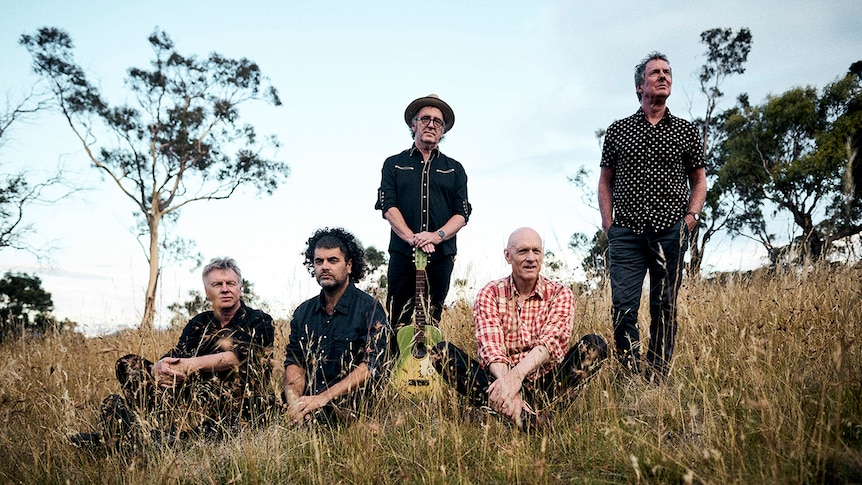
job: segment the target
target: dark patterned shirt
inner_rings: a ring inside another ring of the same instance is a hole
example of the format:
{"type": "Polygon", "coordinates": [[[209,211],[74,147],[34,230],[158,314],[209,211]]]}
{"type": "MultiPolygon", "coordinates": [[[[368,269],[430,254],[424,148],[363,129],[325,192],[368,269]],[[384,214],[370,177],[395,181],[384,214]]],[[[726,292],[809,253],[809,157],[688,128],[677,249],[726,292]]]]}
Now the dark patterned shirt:
{"type": "Polygon", "coordinates": [[[296,364],[306,371],[306,387],[312,395],[318,394],[345,377],[360,364],[365,363],[373,377],[379,375],[384,359],[384,354],[388,348],[388,319],[380,302],[357,288],[351,282],[335,306],[333,315],[328,315],[325,310],[325,298],[323,293],[302,303],[295,311],[290,326],[290,333],[284,366],[296,364]]]}
{"type": "Polygon", "coordinates": [[[247,392],[258,393],[268,384],[274,341],[274,329],[272,317],[265,312],[247,307],[242,301],[240,308],[228,324],[223,329],[211,310],[194,316],[183,330],[176,346],[165,354],[162,358],[169,357],[187,358],[214,354],[226,351],[234,352],[241,364],[236,372],[232,369],[221,371],[214,374],[203,372],[201,378],[216,377],[220,382],[235,381],[237,392],[247,392]],[[247,388],[250,383],[252,389],[247,388]]]}
{"type": "MultiPolygon", "coordinates": [[[[437,149],[433,150],[428,163],[424,163],[421,153],[415,146],[385,160],[382,170],[382,177],[375,208],[385,214],[388,209],[396,207],[400,210],[408,227],[414,232],[437,231],[454,215],[461,214],[468,221],[472,209],[467,197],[467,176],[462,165],[457,161],[444,155],[437,149]]],[[[456,236],[441,243],[431,257],[435,259],[456,254],[456,236]]],[[[389,251],[397,251],[407,255],[412,255],[413,248],[392,231],[390,239],[389,251]]]]}
{"type": "Polygon", "coordinates": [[[705,165],[701,139],[695,127],[690,122],[671,115],[669,108],[662,119],[654,126],[647,120],[644,112],[640,107],[635,114],[611,124],[606,133],[603,148],[601,166],[614,170],[613,187],[613,207],[614,223],[642,233],[648,228],[663,230],[671,227],[683,218],[687,208],[690,192],[688,174],[705,165]]]}

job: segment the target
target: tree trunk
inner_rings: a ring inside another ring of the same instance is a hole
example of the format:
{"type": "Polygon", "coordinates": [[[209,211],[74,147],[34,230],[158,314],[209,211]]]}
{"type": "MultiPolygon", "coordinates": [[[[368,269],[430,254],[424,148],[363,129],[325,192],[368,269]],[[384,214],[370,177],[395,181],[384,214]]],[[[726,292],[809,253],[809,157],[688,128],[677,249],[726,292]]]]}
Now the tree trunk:
{"type": "Polygon", "coordinates": [[[149,277],[145,299],[145,305],[142,320],[140,326],[140,330],[152,330],[154,326],[156,294],[160,272],[159,263],[159,231],[160,213],[152,216],[148,217],[148,224],[150,239],[148,260],[149,262],[149,277]]]}

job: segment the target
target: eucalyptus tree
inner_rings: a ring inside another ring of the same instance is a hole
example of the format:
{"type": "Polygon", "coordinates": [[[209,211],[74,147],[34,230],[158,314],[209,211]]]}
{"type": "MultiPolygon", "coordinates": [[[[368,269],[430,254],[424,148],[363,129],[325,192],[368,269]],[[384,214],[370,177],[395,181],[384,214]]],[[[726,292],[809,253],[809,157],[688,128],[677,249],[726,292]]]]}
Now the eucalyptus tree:
{"type": "Polygon", "coordinates": [[[255,62],[245,58],[231,59],[214,52],[203,58],[181,55],[167,34],[157,29],[148,38],[155,56],[149,68],[130,68],[125,79],[132,103],[111,105],[74,59],[72,38],[63,30],[45,27],[30,35],[22,35],[19,42],[31,53],[33,70],[48,82],[58,109],[81,144],[89,161],[132,205],[144,228],[142,246],[149,265],[149,274],[141,327],[152,327],[160,269],[160,249],[173,243],[160,230],[164,221],[177,216],[188,203],[230,198],[240,187],[251,186],[270,195],[288,174],[287,164],[264,157],[264,150],[279,145],[274,137],[260,139],[252,125],[242,121],[240,107],[250,102],[261,102],[277,106],[282,105],[277,92],[255,62]]]}

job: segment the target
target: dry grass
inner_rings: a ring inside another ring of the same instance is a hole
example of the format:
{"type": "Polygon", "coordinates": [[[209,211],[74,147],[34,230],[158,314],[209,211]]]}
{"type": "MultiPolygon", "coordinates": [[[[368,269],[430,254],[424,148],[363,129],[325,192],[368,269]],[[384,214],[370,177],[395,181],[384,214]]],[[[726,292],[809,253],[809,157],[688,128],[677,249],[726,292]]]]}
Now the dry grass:
{"type": "MultiPolygon", "coordinates": [[[[11,483],[417,483],[807,483],[862,482],[862,360],[859,343],[862,320],[862,268],[815,269],[801,275],[763,274],[719,283],[689,281],[681,294],[681,329],[669,387],[654,388],[618,375],[616,362],[609,361],[575,401],[557,404],[551,427],[536,433],[519,433],[491,416],[468,420],[456,397],[418,404],[386,394],[355,425],[338,428],[293,427],[279,421],[267,427],[245,430],[234,438],[216,443],[199,440],[163,447],[146,446],[125,454],[80,450],[68,444],[67,434],[94,427],[101,398],[118,390],[113,374],[113,360],[129,351],[155,357],[175,342],[176,332],[141,335],[133,331],[112,338],[86,339],[76,335],[4,344],[0,356],[0,481],[11,483]]],[[[609,294],[579,296],[575,335],[597,331],[609,337],[609,294]]],[[[444,314],[443,334],[460,346],[470,348],[473,340],[468,304],[460,303],[444,314]]],[[[277,344],[282,350],[287,335],[278,333],[277,344]]]]}

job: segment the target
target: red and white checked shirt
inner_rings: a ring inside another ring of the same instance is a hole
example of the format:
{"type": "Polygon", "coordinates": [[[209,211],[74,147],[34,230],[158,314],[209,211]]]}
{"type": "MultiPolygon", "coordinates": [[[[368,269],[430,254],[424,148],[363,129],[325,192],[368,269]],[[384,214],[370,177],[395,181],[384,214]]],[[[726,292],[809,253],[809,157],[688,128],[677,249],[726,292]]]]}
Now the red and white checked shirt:
{"type": "Polygon", "coordinates": [[[573,293],[569,288],[540,276],[533,293],[528,297],[523,305],[518,305],[518,293],[511,275],[491,282],[481,289],[474,306],[473,314],[480,364],[487,369],[492,363],[501,362],[515,367],[535,346],[542,345],[549,351],[551,357],[547,363],[527,379],[534,380],[550,370],[565,357],[573,326],[575,304],[573,293]]]}

